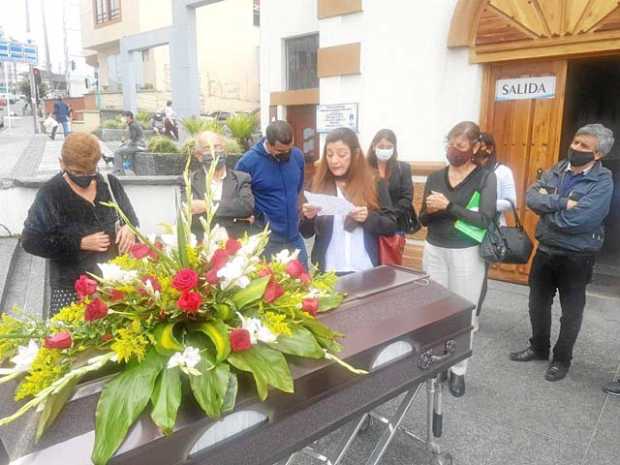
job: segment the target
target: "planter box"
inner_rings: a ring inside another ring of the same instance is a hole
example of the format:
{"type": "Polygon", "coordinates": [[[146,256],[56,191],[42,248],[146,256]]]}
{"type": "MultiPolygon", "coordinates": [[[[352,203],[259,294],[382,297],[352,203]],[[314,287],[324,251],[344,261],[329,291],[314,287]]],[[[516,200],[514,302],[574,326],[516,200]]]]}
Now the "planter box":
{"type": "Polygon", "coordinates": [[[185,154],[178,154],[170,153],[166,154],[145,152],[139,152],[135,154],[134,164],[134,168],[136,175],[143,176],[172,175],[181,175],[185,167],[186,159],[185,154]]]}
{"type": "Polygon", "coordinates": [[[101,128],[101,139],[103,142],[116,141],[121,141],[128,132],[124,129],[115,129],[101,128]]]}

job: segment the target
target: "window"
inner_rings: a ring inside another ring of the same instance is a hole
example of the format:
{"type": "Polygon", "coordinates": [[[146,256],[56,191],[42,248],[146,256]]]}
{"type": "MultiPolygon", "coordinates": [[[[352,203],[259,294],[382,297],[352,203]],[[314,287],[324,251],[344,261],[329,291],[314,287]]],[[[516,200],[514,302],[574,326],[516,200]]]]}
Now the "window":
{"type": "Polygon", "coordinates": [[[292,90],[312,88],[316,88],[320,85],[317,73],[317,53],[319,42],[319,37],[317,33],[312,35],[287,39],[285,43],[286,57],[286,70],[287,90],[292,90]]]}
{"type": "Polygon", "coordinates": [[[260,0],[253,0],[253,25],[256,26],[260,26],[260,0]]]}
{"type": "Polygon", "coordinates": [[[95,23],[98,25],[118,20],[120,19],[120,0],[94,0],[95,18],[95,23]]]}

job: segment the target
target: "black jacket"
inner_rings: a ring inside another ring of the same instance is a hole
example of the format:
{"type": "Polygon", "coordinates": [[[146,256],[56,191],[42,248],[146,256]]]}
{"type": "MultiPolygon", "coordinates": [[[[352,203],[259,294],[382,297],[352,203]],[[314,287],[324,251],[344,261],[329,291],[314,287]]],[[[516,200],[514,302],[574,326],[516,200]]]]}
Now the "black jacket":
{"type": "MultiPolygon", "coordinates": [[[[105,252],[93,252],[80,249],[81,238],[102,231],[108,234],[114,244],[116,234],[115,227],[118,217],[114,209],[101,205],[101,202],[111,202],[112,199],[105,181],[100,174],[97,178],[97,191],[94,204],[91,204],[73,191],[60,173],[42,185],[29,211],[22,234],[22,246],[28,253],[50,259],[50,283],[52,288],[73,288],[75,282],[81,274],[88,272],[95,274],[101,274],[97,264],[105,262],[117,255],[116,246],[105,252]]],[[[132,206],[120,182],[113,176],[109,176],[110,185],[121,208],[133,225],[138,226],[138,221],[132,206]]]]}
{"type": "MultiPolygon", "coordinates": [[[[369,211],[367,220],[360,225],[364,231],[364,238],[365,248],[373,265],[379,266],[379,257],[378,236],[383,235],[391,235],[397,231],[397,217],[392,205],[388,189],[384,181],[380,179],[377,184],[377,192],[380,208],[376,211],[369,211]]],[[[325,272],[325,258],[327,250],[332,238],[333,228],[333,216],[317,216],[311,220],[303,218],[300,224],[300,230],[303,237],[308,238],[314,235],[315,239],[311,255],[311,262],[317,264],[321,272],[325,272]]]]}
{"type": "MultiPolygon", "coordinates": [[[[226,229],[229,236],[240,238],[246,230],[249,235],[257,232],[253,226],[245,220],[254,213],[255,203],[252,192],[250,175],[244,172],[228,169],[222,185],[222,197],[215,216],[215,222],[226,229]]],[[[204,199],[206,184],[206,170],[202,165],[198,165],[192,172],[191,178],[192,186],[192,194],[194,199],[204,199]]],[[[199,219],[201,215],[193,215],[192,226],[192,232],[200,241],[204,236],[204,230],[199,219]]]]}
{"type": "Polygon", "coordinates": [[[413,220],[417,217],[413,205],[413,187],[411,167],[407,162],[397,161],[390,164],[389,170],[388,189],[392,205],[397,215],[398,226],[398,230],[403,232],[408,233],[412,227],[413,220]]]}

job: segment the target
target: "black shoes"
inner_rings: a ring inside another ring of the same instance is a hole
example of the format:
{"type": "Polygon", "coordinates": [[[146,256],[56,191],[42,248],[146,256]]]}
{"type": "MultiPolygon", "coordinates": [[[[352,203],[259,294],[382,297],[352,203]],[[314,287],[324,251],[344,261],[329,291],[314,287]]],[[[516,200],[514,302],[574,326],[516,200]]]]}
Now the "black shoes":
{"type": "Polygon", "coordinates": [[[449,382],[448,384],[450,393],[456,398],[461,397],[465,394],[465,375],[455,375],[451,370],[449,373],[449,382]]]}
{"type": "Polygon", "coordinates": [[[553,361],[549,366],[546,372],[545,377],[546,380],[552,382],[558,381],[564,378],[567,374],[569,370],[570,366],[564,363],[553,361]]]}
{"type": "Polygon", "coordinates": [[[616,396],[620,396],[620,379],[617,380],[609,383],[605,386],[603,387],[603,391],[608,394],[616,396]]]}
{"type": "Polygon", "coordinates": [[[510,353],[510,360],[520,362],[526,362],[534,360],[542,360],[547,361],[549,356],[536,351],[530,346],[525,349],[521,351],[510,353]]]}

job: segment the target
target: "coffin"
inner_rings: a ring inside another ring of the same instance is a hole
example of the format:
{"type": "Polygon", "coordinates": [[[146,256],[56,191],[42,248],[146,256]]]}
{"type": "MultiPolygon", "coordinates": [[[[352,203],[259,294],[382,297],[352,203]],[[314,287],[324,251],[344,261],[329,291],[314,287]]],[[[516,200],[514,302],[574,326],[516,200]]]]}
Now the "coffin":
{"type": "MultiPolygon", "coordinates": [[[[252,383],[240,379],[240,390],[235,411],[216,421],[206,418],[198,407],[190,402],[179,413],[176,428],[170,436],[163,436],[146,414],[138,420],[110,464],[189,465],[263,465],[275,463],[364,413],[412,388],[471,355],[471,318],[474,305],[451,293],[422,274],[404,268],[381,267],[341,278],[337,287],[348,295],[341,309],[320,316],[323,322],[343,334],[341,358],[358,368],[368,369],[369,375],[355,375],[332,362],[290,359],[295,385],[295,394],[288,394],[272,391],[266,402],[258,402],[252,383]]],[[[27,415],[10,425],[0,428],[0,438],[12,465],[50,465],[89,464],[94,438],[94,413],[101,386],[101,381],[94,381],[80,386],[55,423],[38,444],[34,444],[35,414],[27,415]]],[[[3,416],[15,411],[17,406],[12,400],[15,384],[0,385],[0,409],[3,416]]]]}

